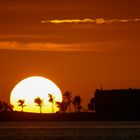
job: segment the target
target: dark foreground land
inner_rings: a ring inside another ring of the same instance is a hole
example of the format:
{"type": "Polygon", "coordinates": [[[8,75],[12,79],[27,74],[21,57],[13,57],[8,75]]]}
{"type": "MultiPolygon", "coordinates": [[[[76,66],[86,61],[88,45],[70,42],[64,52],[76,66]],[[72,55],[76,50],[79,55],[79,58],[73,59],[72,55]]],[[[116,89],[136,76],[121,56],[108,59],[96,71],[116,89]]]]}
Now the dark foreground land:
{"type": "Polygon", "coordinates": [[[140,121],[140,114],[99,114],[86,112],[76,113],[62,113],[44,114],[34,113],[16,112],[0,112],[0,121],[140,121]]]}
{"type": "Polygon", "coordinates": [[[92,121],[97,119],[95,113],[50,113],[46,114],[34,113],[16,112],[1,112],[0,115],[0,121],[92,121]]]}
{"type": "Polygon", "coordinates": [[[44,114],[26,113],[20,112],[1,112],[0,115],[0,140],[55,140],[108,140],[140,140],[140,121],[136,121],[136,120],[140,120],[140,117],[135,115],[117,115],[119,116],[113,115],[115,116],[109,115],[108,116],[102,115],[98,115],[94,113],[66,113],[44,114]]]}

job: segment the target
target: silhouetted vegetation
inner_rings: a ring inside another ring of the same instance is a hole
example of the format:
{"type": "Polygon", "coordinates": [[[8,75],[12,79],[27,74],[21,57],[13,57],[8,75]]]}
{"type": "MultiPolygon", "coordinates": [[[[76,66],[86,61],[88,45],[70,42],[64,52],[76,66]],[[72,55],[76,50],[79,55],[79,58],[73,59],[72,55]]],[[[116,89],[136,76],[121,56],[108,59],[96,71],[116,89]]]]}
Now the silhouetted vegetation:
{"type": "Polygon", "coordinates": [[[23,109],[26,105],[25,104],[25,100],[20,100],[22,99],[18,100],[18,107],[19,105],[22,109],[21,110],[23,113],[23,109]]]}
{"type": "Polygon", "coordinates": [[[88,110],[93,112],[95,109],[95,98],[91,98],[88,104],[88,110]]]}
{"type": "Polygon", "coordinates": [[[34,99],[34,101],[37,105],[38,107],[39,105],[40,111],[41,114],[42,112],[43,101],[44,100],[39,97],[38,97],[34,99]]]}
{"type": "Polygon", "coordinates": [[[0,110],[4,109],[3,108],[3,104],[1,100],[0,102],[0,110]]]}
{"type": "Polygon", "coordinates": [[[61,102],[56,102],[56,106],[59,108],[59,112],[65,113],[67,109],[67,104],[63,101],[61,102]]]}
{"type": "Polygon", "coordinates": [[[54,96],[52,94],[48,94],[49,100],[48,100],[51,104],[52,102],[52,113],[54,113],[54,96]]]}
{"type": "Polygon", "coordinates": [[[81,112],[82,107],[81,104],[82,101],[81,96],[77,95],[79,96],[75,96],[73,99],[73,104],[76,112],[81,112]]]}
{"type": "Polygon", "coordinates": [[[72,112],[71,109],[71,103],[72,103],[75,109],[75,112],[81,112],[82,107],[81,104],[82,101],[81,96],[77,95],[79,96],[74,96],[72,99],[72,92],[67,91],[63,94],[63,98],[62,102],[56,102],[56,106],[60,109],[59,112],[65,113],[66,111],[71,112],[72,112]]]}
{"type": "Polygon", "coordinates": [[[72,92],[66,91],[63,95],[63,99],[65,103],[69,108],[69,112],[71,112],[71,108],[72,96],[72,92]]]}
{"type": "Polygon", "coordinates": [[[140,107],[139,109],[140,103],[140,89],[119,89],[117,90],[96,90],[95,95],[95,102],[96,104],[95,109],[96,113],[101,114],[109,114],[113,115],[118,114],[116,115],[121,114],[139,114],[140,112],[140,107]]]}
{"type": "MultiPolygon", "coordinates": [[[[68,118],[63,114],[70,114],[67,116],[70,116],[73,120],[77,120],[79,116],[78,117],[79,113],[72,113],[75,112],[80,112],[81,115],[85,114],[84,118],[82,119],[90,117],[90,120],[94,120],[94,119],[99,120],[114,120],[114,119],[118,120],[122,120],[126,119],[131,120],[137,119],[137,121],[140,117],[140,107],[139,109],[140,103],[140,89],[130,89],[110,90],[105,90],[101,89],[95,91],[95,96],[90,99],[88,104],[87,107],[89,112],[83,112],[81,103],[83,101],[80,95],[74,96],[72,96],[72,92],[67,91],[63,94],[63,98],[62,102],[56,102],[53,96],[53,94],[48,94],[48,97],[50,97],[46,99],[51,103],[52,103],[52,113],[54,113],[54,105],[59,108],[58,114],[62,114],[62,116],[64,115],[66,120],[70,119],[68,118]],[[95,117],[92,119],[91,116],[95,117]],[[73,106],[75,110],[72,109],[73,106]],[[72,117],[73,114],[74,117],[72,117]],[[67,112],[72,112],[70,113],[67,112]],[[74,118],[77,117],[76,119],[74,118]]],[[[10,105],[5,102],[0,101],[0,112],[8,112],[12,111],[13,106],[10,105]]],[[[43,101],[44,100],[39,97],[38,97],[33,100],[38,107],[39,105],[40,113],[42,112],[43,101]]],[[[21,111],[23,111],[25,105],[25,101],[20,99],[19,101],[18,99],[18,106],[22,107],[21,108],[21,111]]],[[[57,114],[55,117],[57,118],[57,114]]]]}
{"type": "Polygon", "coordinates": [[[5,102],[0,101],[0,112],[7,111],[13,111],[13,106],[5,102]]]}

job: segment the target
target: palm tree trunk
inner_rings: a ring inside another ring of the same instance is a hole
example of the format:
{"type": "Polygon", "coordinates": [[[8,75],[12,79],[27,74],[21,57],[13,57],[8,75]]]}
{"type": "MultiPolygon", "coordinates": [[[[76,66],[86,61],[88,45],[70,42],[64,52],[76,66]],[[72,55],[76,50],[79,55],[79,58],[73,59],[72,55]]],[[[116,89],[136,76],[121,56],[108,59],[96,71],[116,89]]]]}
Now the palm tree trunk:
{"type": "Polygon", "coordinates": [[[52,102],[52,113],[54,113],[54,104],[52,102]]]}
{"type": "Polygon", "coordinates": [[[42,113],[42,106],[40,106],[40,113],[42,113]]]}
{"type": "Polygon", "coordinates": [[[77,105],[75,105],[74,108],[75,108],[75,112],[77,112],[77,105]]]}
{"type": "Polygon", "coordinates": [[[22,108],[21,112],[23,112],[23,105],[22,108]]]}
{"type": "Polygon", "coordinates": [[[71,114],[71,107],[69,103],[69,110],[71,114]]]}

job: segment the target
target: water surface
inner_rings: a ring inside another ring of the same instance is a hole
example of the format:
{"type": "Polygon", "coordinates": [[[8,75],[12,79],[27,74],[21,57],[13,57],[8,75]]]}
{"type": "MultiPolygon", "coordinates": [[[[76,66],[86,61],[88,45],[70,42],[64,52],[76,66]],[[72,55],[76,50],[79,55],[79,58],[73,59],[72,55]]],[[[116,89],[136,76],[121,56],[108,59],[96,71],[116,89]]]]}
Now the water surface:
{"type": "Polygon", "coordinates": [[[83,140],[91,140],[89,139],[98,140],[140,140],[140,122],[136,121],[131,121],[127,122],[123,121],[84,121],[80,122],[74,121],[76,122],[0,122],[0,140],[7,140],[11,139],[15,140],[29,140],[40,139],[53,140],[57,139],[66,140],[78,140],[76,139],[83,140]]]}

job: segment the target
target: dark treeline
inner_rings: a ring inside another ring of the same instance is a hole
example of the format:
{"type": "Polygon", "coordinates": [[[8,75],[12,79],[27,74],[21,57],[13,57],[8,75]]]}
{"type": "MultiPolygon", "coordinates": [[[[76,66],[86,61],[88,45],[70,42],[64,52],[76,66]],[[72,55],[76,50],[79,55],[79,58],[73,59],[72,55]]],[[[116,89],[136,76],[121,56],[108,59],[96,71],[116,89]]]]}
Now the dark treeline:
{"type": "MultiPolygon", "coordinates": [[[[89,109],[88,110],[83,108],[82,102],[83,100],[80,95],[73,96],[72,93],[73,92],[67,91],[62,94],[63,98],[62,97],[62,102],[55,101],[55,96],[54,98],[53,94],[48,94],[48,103],[49,101],[52,105],[52,113],[56,113],[54,111],[54,107],[55,105],[58,109],[59,107],[59,111],[56,112],[58,113],[63,113],[80,112],[94,112],[95,108],[95,99],[92,97],[89,101],[88,105],[85,107],[89,109]]],[[[5,102],[0,101],[0,109],[1,113],[3,111],[13,111],[14,106],[9,104],[5,102]]],[[[44,100],[39,97],[36,97],[34,100],[35,106],[36,104],[39,108],[41,114],[42,112],[42,108],[44,100]]],[[[21,112],[24,112],[24,108],[26,105],[26,101],[23,99],[19,99],[17,102],[18,106],[21,107],[21,112]]]]}
{"type": "Polygon", "coordinates": [[[125,89],[103,90],[96,90],[95,95],[95,109],[96,113],[101,114],[109,114],[113,115],[120,114],[127,114],[129,115],[140,114],[140,89],[134,89],[128,88],[130,89],[125,89]]]}
{"type": "MultiPolygon", "coordinates": [[[[93,97],[90,98],[86,108],[89,108],[86,111],[82,105],[82,102],[83,100],[80,95],[72,96],[72,92],[67,91],[63,93],[63,98],[62,102],[55,101],[55,97],[51,94],[48,94],[48,103],[49,101],[52,105],[52,113],[56,113],[54,111],[54,106],[57,106],[59,109],[58,113],[85,112],[94,112],[94,114],[110,115],[127,114],[131,115],[134,114],[140,114],[140,89],[125,89],[109,90],[97,89],[94,94],[93,97]]],[[[0,111],[13,111],[13,106],[1,101],[0,102],[0,111]]],[[[42,112],[43,101],[44,100],[39,97],[38,97],[34,99],[34,102],[38,107],[39,105],[40,113],[42,112]]],[[[22,107],[21,108],[22,113],[23,112],[26,105],[25,100],[20,99],[19,101],[18,99],[18,106],[22,107]]]]}
{"type": "Polygon", "coordinates": [[[13,111],[13,106],[7,103],[0,100],[0,112],[5,111],[13,111]]]}
{"type": "MultiPolygon", "coordinates": [[[[61,110],[58,111],[64,113],[67,111],[68,112],[72,112],[72,105],[74,108],[74,112],[86,112],[87,110],[86,111],[82,105],[82,102],[83,100],[80,95],[79,95],[72,97],[72,92],[66,91],[63,95],[63,101],[61,102],[56,102],[57,107],[61,110]]],[[[87,106],[89,112],[93,112],[95,109],[95,99],[92,97],[89,101],[88,105],[87,106]]]]}

